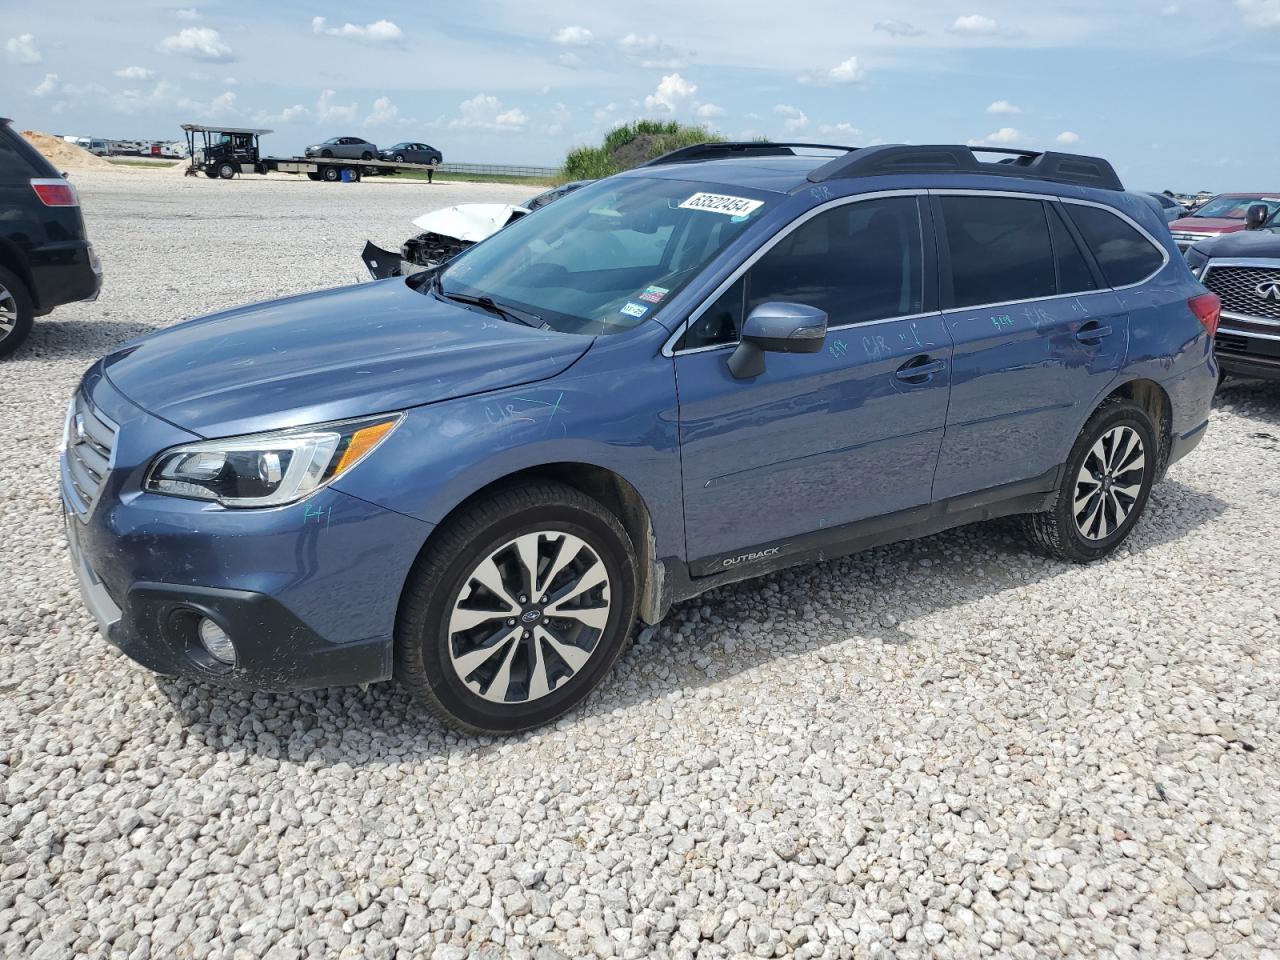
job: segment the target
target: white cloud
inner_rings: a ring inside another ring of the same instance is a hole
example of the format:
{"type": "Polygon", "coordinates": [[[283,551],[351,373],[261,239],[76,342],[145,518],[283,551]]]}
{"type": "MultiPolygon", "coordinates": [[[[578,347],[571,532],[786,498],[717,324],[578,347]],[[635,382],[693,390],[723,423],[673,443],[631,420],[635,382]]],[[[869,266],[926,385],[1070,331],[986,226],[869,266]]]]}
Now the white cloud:
{"type": "Polygon", "coordinates": [[[39,97],[43,97],[57,92],[60,86],[58,74],[54,73],[47,73],[41,83],[36,86],[32,91],[33,95],[39,97]]]}
{"type": "Polygon", "coordinates": [[[505,132],[519,132],[528,122],[528,116],[519,108],[504,109],[503,105],[497,97],[481,93],[459,105],[460,116],[451,121],[449,126],[453,128],[466,128],[505,132]]]}
{"type": "Polygon", "coordinates": [[[1003,127],[978,140],[971,140],[969,145],[1008,145],[1023,142],[1027,139],[1021,131],[1012,127],[1003,127]]]}
{"type": "MultiPolygon", "coordinates": [[[[236,107],[236,94],[230,91],[226,91],[209,101],[199,101],[184,97],[177,100],[176,105],[181,109],[195,116],[196,119],[215,119],[220,117],[235,116],[239,113],[236,107]]],[[[128,112],[136,112],[162,102],[177,89],[161,81],[150,96],[137,98],[128,112]]]]}
{"type": "Polygon", "coordinates": [[[726,111],[721,107],[713,103],[703,103],[698,106],[695,111],[696,115],[700,118],[707,119],[712,119],[726,116],[726,111]]]}
{"type": "Polygon", "coordinates": [[[1252,25],[1266,27],[1280,27],[1280,0],[1235,0],[1235,5],[1242,15],[1246,22],[1252,25]]]}
{"type": "Polygon", "coordinates": [[[337,93],[332,89],[325,89],[320,94],[316,104],[315,111],[316,117],[322,121],[353,121],[356,117],[358,108],[356,102],[344,105],[336,103],[337,93]]]}
{"type": "Polygon", "coordinates": [[[556,61],[563,66],[571,69],[575,69],[583,64],[582,58],[576,53],[572,51],[564,51],[559,54],[556,61]]]}
{"type": "Polygon", "coordinates": [[[311,111],[300,103],[283,108],[278,114],[271,114],[266,111],[260,111],[256,116],[256,121],[260,123],[291,123],[310,118],[311,111]]]}
{"type": "Polygon", "coordinates": [[[907,22],[898,20],[887,20],[874,23],[873,30],[896,37],[914,37],[924,35],[926,31],[907,22]]]}
{"type": "Polygon", "coordinates": [[[313,34],[332,36],[356,40],[373,45],[393,47],[402,45],[404,40],[403,32],[399,26],[388,20],[384,19],[365,25],[359,25],[347,22],[340,27],[329,27],[324,16],[315,16],[312,21],[313,34]]]}
{"type": "Polygon", "coordinates": [[[664,42],[655,34],[641,35],[631,32],[617,41],[617,49],[623,55],[639,62],[642,67],[648,69],[679,69],[687,64],[687,56],[681,53],[664,42]]]}
{"type": "Polygon", "coordinates": [[[115,76],[130,80],[146,80],[151,79],[154,75],[154,71],[138,66],[129,66],[115,71],[115,76]]]}
{"type": "Polygon", "coordinates": [[[958,17],[948,29],[950,33],[969,36],[992,36],[1000,33],[1000,26],[996,20],[982,15],[973,14],[958,17]]]}
{"type": "Polygon", "coordinates": [[[1006,100],[1001,99],[993,102],[986,108],[985,112],[989,114],[1002,115],[1010,115],[1022,113],[1022,109],[1006,100]]]}
{"type": "Polygon", "coordinates": [[[9,58],[19,63],[32,64],[40,62],[42,58],[36,45],[34,36],[30,33],[25,33],[18,36],[9,38],[6,43],[6,48],[9,58]]]}
{"type": "Polygon", "coordinates": [[[219,32],[209,27],[189,27],[181,30],[177,35],[166,37],[160,44],[161,52],[183,55],[193,59],[211,62],[228,62],[235,59],[231,49],[221,38],[219,32]]]}
{"type": "Polygon", "coordinates": [[[857,56],[851,56],[830,69],[811,72],[798,77],[799,82],[821,85],[840,85],[856,83],[865,77],[865,70],[860,66],[857,56]]]}
{"type": "Polygon", "coordinates": [[[195,8],[182,8],[174,11],[174,14],[177,19],[188,21],[194,21],[202,18],[200,13],[195,8]]]}
{"type": "Polygon", "coordinates": [[[1081,139],[1079,134],[1071,131],[1065,131],[1057,135],[1055,139],[1058,144],[1069,145],[1078,143],[1081,139]]]}
{"type": "Polygon", "coordinates": [[[818,127],[818,132],[823,135],[838,134],[849,136],[860,136],[864,132],[846,121],[834,124],[823,124],[818,127]]]}
{"type": "Polygon", "coordinates": [[[593,34],[589,29],[579,26],[571,25],[563,28],[552,37],[552,42],[566,46],[586,46],[591,44],[593,40],[593,34]]]}
{"type": "Polygon", "coordinates": [[[393,122],[398,117],[398,109],[388,97],[382,96],[375,100],[371,112],[364,122],[366,126],[383,125],[393,122]]]}
{"type": "Polygon", "coordinates": [[[803,111],[796,107],[784,104],[780,104],[774,107],[774,113],[784,118],[783,125],[787,132],[796,133],[805,130],[809,123],[809,119],[803,111]]]}
{"type": "Polygon", "coordinates": [[[670,113],[676,113],[697,92],[697,85],[685,80],[678,72],[663,76],[654,93],[645,97],[644,103],[646,110],[670,113]]]}

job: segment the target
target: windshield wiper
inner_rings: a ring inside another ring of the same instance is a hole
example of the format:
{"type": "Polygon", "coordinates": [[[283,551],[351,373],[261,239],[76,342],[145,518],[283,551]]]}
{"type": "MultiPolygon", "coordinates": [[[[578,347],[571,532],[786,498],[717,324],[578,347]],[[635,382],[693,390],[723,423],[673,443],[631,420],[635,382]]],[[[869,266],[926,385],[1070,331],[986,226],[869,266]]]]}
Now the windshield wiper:
{"type": "Polygon", "coordinates": [[[506,305],[496,303],[490,296],[474,296],[444,291],[438,274],[432,277],[432,288],[441,297],[455,302],[482,307],[504,319],[517,322],[533,328],[542,328],[544,324],[541,316],[506,305]]]}

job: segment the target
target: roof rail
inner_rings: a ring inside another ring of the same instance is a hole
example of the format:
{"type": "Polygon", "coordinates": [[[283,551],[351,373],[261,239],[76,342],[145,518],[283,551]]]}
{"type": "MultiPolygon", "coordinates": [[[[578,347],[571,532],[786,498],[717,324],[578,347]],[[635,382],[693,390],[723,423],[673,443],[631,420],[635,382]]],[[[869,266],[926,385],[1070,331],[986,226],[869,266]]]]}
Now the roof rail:
{"type": "Polygon", "coordinates": [[[849,146],[795,142],[739,141],[735,142],[708,142],[682,147],[640,165],[646,167],[668,164],[725,159],[737,157],[784,156],[796,155],[794,148],[833,150],[848,152],[857,149],[849,146]]]}
{"type": "Polygon", "coordinates": [[[955,145],[883,145],[859,149],[832,160],[810,172],[807,180],[817,183],[837,179],[867,176],[920,173],[971,173],[1032,179],[1116,190],[1125,189],[1110,163],[1104,159],[1074,154],[955,145]],[[983,153],[1004,154],[1005,158],[995,162],[981,160],[977,155],[983,153]]]}

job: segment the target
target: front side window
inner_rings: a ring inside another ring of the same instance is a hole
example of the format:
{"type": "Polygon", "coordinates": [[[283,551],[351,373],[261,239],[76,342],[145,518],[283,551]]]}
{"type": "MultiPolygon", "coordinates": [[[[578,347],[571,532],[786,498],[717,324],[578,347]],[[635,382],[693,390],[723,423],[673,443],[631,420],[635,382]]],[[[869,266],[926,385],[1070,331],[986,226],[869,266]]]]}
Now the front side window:
{"type": "Polygon", "coordinates": [[[843,204],[817,215],[786,235],[696,319],[676,348],[687,349],[737,342],[743,318],[763,302],[776,301],[799,303],[825,310],[831,328],[914,314],[922,311],[923,275],[922,234],[918,204],[914,197],[892,197],[843,204]]]}
{"type": "Polygon", "coordinates": [[[1163,265],[1165,257],[1163,252],[1131,225],[1116,215],[1100,208],[1078,204],[1067,204],[1066,209],[1090,248],[1108,284],[1114,287],[1126,286],[1146,279],[1163,265]]]}
{"type": "Polygon", "coordinates": [[[439,276],[438,291],[445,296],[485,297],[536,316],[545,326],[558,331],[599,335],[617,333],[634,327],[666,304],[722,250],[781,198],[739,187],[719,187],[679,180],[632,177],[599,181],[539,210],[538,217],[524,217],[458,256],[439,276]]]}
{"type": "Polygon", "coordinates": [[[982,196],[944,196],[940,198],[950,259],[950,279],[954,308],[1048,297],[1058,294],[1057,271],[1045,207],[1040,200],[982,196]]]}

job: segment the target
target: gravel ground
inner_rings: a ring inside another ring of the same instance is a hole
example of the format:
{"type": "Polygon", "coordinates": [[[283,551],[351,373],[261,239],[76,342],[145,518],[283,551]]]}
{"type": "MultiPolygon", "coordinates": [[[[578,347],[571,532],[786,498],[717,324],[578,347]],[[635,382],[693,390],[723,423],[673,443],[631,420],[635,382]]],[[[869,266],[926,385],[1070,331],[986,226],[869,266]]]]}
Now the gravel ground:
{"type": "Polygon", "coordinates": [[[556,726],[508,741],[457,736],[424,717],[393,684],[289,696],[250,695],[149,676],[106,645],[82,608],[65,556],[57,502],[55,449],[65,402],[83,368],[121,340],[202,311],[353,279],[364,238],[394,246],[428,206],[477,199],[522,199],[530,190],[495,186],[192,180],[131,172],[76,175],[109,278],[100,300],[39,321],[30,346],[0,367],[0,536],[5,560],[0,595],[0,955],[6,958],[575,957],[1252,957],[1276,959],[1280,933],[1280,651],[1280,539],[1273,534],[1280,489],[1280,388],[1245,383],[1222,392],[1207,441],[1161,485],[1128,548],[1107,562],[1080,568],[1040,559],[1000,525],[978,526],[728,588],[678,607],[658,630],[645,630],[604,690],[556,726]]]}

